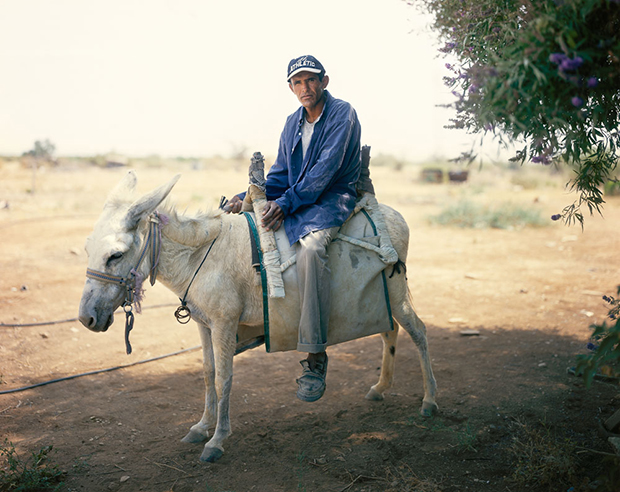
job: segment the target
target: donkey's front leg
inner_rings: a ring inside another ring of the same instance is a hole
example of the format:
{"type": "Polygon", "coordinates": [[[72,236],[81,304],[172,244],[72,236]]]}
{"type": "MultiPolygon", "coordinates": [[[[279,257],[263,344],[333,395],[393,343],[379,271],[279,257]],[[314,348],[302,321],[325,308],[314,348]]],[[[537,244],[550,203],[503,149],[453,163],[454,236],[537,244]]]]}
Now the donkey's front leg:
{"type": "Polygon", "coordinates": [[[217,416],[217,396],[215,388],[215,369],[211,330],[205,323],[198,322],[199,330],[202,342],[203,356],[204,379],[206,388],[205,397],[205,407],[203,415],[200,421],[192,427],[189,432],[182,440],[182,442],[189,443],[199,443],[205,441],[209,436],[209,428],[215,427],[217,416]]]}
{"type": "Polygon", "coordinates": [[[218,323],[213,329],[213,343],[215,363],[215,385],[218,401],[217,422],[214,434],[205,447],[201,456],[201,461],[213,462],[220,458],[224,451],[223,443],[231,433],[231,429],[229,415],[230,395],[233,373],[233,359],[236,346],[236,323],[218,323]]]}

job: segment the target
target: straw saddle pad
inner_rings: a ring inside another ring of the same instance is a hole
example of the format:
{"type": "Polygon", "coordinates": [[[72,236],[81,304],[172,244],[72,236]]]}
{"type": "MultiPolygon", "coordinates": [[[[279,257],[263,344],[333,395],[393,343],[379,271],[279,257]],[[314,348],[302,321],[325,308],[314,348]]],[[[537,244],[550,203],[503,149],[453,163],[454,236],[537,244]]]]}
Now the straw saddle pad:
{"type": "MultiPolygon", "coordinates": [[[[378,206],[372,215],[362,207],[358,207],[340,230],[338,235],[328,247],[328,262],[331,273],[331,300],[328,336],[328,346],[394,329],[389,302],[385,270],[388,265],[396,263],[398,259],[387,237],[383,239],[374,221],[382,222],[382,216],[377,217],[378,206]],[[387,239],[389,254],[380,256],[379,250],[385,252],[385,243],[387,239]]],[[[263,302],[268,302],[268,319],[264,332],[267,352],[296,350],[298,339],[298,328],[300,317],[300,301],[295,260],[295,247],[290,246],[283,227],[274,233],[280,256],[280,267],[285,293],[284,297],[273,297],[263,296],[263,302]]],[[[256,327],[240,326],[238,336],[240,342],[257,336],[256,327]]],[[[386,234],[385,226],[381,222],[379,230],[386,234]]]]}

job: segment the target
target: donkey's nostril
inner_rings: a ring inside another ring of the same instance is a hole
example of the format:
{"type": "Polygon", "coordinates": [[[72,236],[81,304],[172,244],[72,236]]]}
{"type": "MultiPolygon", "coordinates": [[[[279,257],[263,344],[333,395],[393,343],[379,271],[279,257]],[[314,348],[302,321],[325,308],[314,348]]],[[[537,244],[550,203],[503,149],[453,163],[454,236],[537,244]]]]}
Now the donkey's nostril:
{"type": "Polygon", "coordinates": [[[82,315],[80,317],[79,315],[79,320],[85,327],[89,329],[93,329],[96,325],[97,321],[95,317],[92,316],[82,315]]]}

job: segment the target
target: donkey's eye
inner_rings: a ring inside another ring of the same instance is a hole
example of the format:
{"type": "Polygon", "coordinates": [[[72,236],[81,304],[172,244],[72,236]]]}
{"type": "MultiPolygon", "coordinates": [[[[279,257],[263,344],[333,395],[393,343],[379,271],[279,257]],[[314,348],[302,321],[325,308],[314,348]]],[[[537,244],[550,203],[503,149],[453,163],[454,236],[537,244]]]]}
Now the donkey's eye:
{"type": "Polygon", "coordinates": [[[108,266],[109,265],[118,260],[122,258],[123,254],[122,252],[117,252],[112,255],[109,258],[107,262],[108,266]]]}

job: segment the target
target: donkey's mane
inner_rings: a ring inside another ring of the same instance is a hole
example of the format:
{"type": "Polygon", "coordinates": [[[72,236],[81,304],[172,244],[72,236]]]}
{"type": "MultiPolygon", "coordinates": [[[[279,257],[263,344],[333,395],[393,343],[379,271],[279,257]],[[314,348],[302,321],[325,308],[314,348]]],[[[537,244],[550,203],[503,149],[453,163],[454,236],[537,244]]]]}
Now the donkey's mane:
{"type": "Polygon", "coordinates": [[[161,214],[166,215],[172,220],[180,223],[193,222],[206,222],[215,218],[221,217],[225,212],[221,209],[212,209],[204,211],[199,210],[193,215],[189,215],[184,212],[179,212],[179,211],[176,205],[171,203],[167,200],[162,206],[161,214]]]}
{"type": "Polygon", "coordinates": [[[221,217],[225,212],[219,209],[204,211],[199,211],[194,215],[189,216],[179,212],[175,206],[168,203],[164,203],[159,214],[162,220],[162,223],[166,222],[163,231],[164,235],[181,244],[195,248],[203,246],[208,241],[214,237],[214,233],[219,235],[220,229],[221,217]],[[214,221],[217,221],[217,230],[214,230],[214,221]]]}

